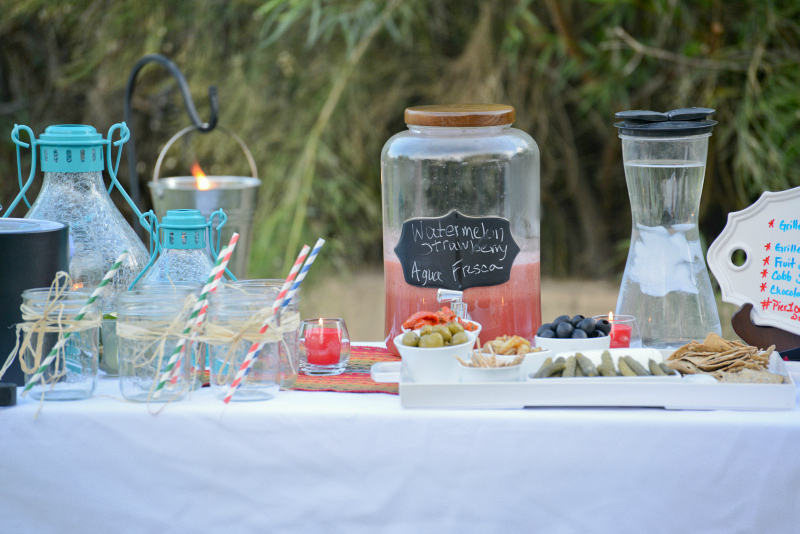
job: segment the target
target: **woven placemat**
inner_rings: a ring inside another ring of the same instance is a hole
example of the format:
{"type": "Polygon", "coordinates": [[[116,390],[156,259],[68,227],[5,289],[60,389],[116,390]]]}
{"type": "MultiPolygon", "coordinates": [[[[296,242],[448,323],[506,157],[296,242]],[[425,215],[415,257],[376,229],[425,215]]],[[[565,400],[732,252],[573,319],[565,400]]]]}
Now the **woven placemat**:
{"type": "Polygon", "coordinates": [[[374,363],[400,361],[399,357],[393,355],[389,350],[379,347],[352,346],[350,359],[345,372],[339,375],[331,376],[308,376],[300,372],[296,383],[292,389],[303,391],[324,391],[358,393],[379,393],[398,394],[398,385],[389,383],[377,383],[372,380],[370,374],[370,368],[374,363]]]}

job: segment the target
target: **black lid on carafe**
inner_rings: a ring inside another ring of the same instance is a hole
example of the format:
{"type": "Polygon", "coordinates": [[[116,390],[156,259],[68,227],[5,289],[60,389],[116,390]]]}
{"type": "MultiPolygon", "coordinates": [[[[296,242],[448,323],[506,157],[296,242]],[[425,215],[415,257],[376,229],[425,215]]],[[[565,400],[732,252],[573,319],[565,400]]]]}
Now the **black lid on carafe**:
{"type": "Polygon", "coordinates": [[[715,114],[715,109],[694,107],[677,109],[663,113],[646,110],[636,110],[617,112],[614,117],[624,120],[613,125],[619,129],[619,135],[637,137],[682,137],[710,133],[717,122],[708,118],[715,114]]]}

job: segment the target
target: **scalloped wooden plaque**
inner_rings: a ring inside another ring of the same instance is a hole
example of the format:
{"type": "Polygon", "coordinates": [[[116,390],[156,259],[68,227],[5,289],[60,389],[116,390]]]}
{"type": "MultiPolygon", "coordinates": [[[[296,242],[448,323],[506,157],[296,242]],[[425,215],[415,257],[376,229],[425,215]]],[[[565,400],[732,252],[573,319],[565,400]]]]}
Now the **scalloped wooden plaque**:
{"type": "Polygon", "coordinates": [[[766,192],[751,206],[741,211],[729,213],[726,227],[708,249],[708,264],[719,283],[724,301],[742,306],[752,304],[751,320],[755,325],[778,328],[800,336],[800,187],[780,192],[766,192]],[[737,250],[743,250],[747,258],[741,266],[734,265],[731,258],[737,250]]]}

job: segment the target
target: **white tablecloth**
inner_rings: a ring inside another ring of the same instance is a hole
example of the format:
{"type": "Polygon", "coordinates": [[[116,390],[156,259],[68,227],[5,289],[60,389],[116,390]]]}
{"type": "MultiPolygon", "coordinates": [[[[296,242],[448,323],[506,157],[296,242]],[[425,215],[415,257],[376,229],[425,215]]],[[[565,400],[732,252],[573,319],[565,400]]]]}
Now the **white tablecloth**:
{"type": "Polygon", "coordinates": [[[206,389],[195,392],[192,399],[170,405],[157,416],[150,415],[145,405],[121,402],[117,381],[102,380],[94,399],[76,402],[47,402],[36,421],[37,401],[23,399],[17,407],[0,409],[0,533],[77,532],[337,532],[350,533],[481,532],[704,532],[800,532],[800,411],[783,412],[669,411],[654,409],[548,409],[465,411],[403,410],[396,395],[284,392],[272,401],[223,405],[206,389]]]}

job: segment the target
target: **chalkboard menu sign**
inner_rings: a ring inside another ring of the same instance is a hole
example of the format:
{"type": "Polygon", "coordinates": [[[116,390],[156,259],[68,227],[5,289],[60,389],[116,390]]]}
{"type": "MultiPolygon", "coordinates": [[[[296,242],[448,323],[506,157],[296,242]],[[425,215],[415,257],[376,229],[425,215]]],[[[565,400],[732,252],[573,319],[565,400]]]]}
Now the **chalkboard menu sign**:
{"type": "Polygon", "coordinates": [[[470,217],[453,210],[442,217],[409,219],[403,223],[401,235],[395,250],[403,269],[405,281],[413,286],[462,290],[472,287],[499,285],[509,281],[511,268],[520,249],[511,235],[509,220],[499,217],[470,217]]]}

